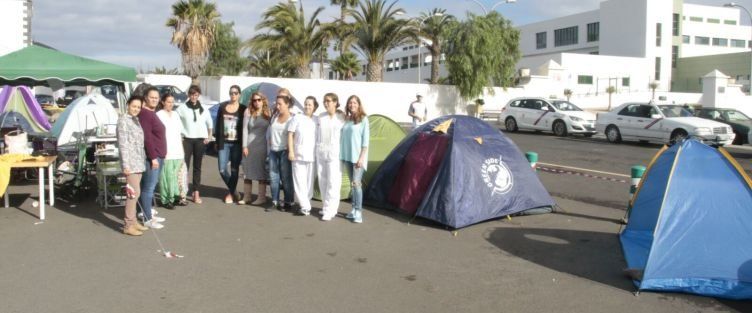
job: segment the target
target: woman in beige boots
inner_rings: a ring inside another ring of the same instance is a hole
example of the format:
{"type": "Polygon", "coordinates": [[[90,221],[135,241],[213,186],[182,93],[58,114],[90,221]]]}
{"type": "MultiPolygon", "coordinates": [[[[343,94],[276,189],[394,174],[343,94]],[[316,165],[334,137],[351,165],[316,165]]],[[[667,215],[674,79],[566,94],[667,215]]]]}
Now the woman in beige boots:
{"type": "Polygon", "coordinates": [[[132,96],[127,102],[127,113],[119,118],[117,125],[117,141],[119,150],[122,169],[123,173],[126,177],[127,184],[126,189],[127,196],[125,208],[124,226],[123,230],[124,234],[134,236],[140,236],[148,228],[140,224],[136,218],[136,207],[140,194],[140,185],[142,174],[145,170],[145,166],[146,158],[144,146],[144,134],[139,122],[138,116],[141,110],[142,102],[140,97],[132,96]]]}
{"type": "Polygon", "coordinates": [[[245,177],[244,182],[244,190],[243,199],[237,203],[242,204],[251,203],[252,181],[256,180],[258,184],[257,198],[251,205],[262,205],[266,203],[266,190],[269,177],[266,160],[267,152],[266,134],[271,116],[267,98],[261,92],[254,92],[251,96],[248,108],[245,113],[242,138],[243,146],[243,159],[242,164],[245,177]]]}

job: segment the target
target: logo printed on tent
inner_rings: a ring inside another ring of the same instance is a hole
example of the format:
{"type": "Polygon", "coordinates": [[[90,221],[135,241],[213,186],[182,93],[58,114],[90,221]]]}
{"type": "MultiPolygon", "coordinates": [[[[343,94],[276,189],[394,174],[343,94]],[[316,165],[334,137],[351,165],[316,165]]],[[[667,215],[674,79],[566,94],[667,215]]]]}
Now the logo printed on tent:
{"type": "Polygon", "coordinates": [[[486,159],[481,167],[481,176],[487,187],[491,189],[492,195],[501,195],[510,191],[513,186],[513,176],[506,164],[502,161],[502,157],[500,155],[499,158],[492,158],[486,159]]]}

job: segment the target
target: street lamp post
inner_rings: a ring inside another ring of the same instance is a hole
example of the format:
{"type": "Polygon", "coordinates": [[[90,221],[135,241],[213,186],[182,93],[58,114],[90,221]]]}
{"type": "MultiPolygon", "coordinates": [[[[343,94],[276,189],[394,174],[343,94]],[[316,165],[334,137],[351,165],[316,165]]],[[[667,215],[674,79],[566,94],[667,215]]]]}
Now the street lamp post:
{"type": "MultiPolygon", "coordinates": [[[[730,2],[723,5],[725,7],[734,7],[739,8],[745,11],[752,22],[752,13],[745,7],[734,2],[730,2]]],[[[752,51],[751,49],[751,54],[750,63],[751,61],[750,68],[750,75],[748,80],[749,82],[749,92],[751,96],[752,94],[752,51]]],[[[747,46],[748,46],[749,49],[749,43],[747,46]]]]}
{"type": "MultiPolygon", "coordinates": [[[[498,6],[505,3],[514,3],[517,1],[515,0],[505,0],[503,1],[499,1],[492,6],[490,10],[491,11],[492,11],[498,6]]],[[[485,15],[486,15],[490,12],[489,11],[484,4],[477,0],[471,0],[480,6],[483,10],[485,15]]]]}
{"type": "MultiPolygon", "coordinates": [[[[433,14],[422,19],[420,19],[420,23],[418,25],[418,62],[419,60],[418,67],[418,84],[422,83],[421,82],[422,66],[423,61],[422,56],[422,42],[420,38],[420,32],[422,28],[423,23],[428,19],[434,17],[440,17],[444,15],[442,12],[437,12],[433,14]]],[[[404,12],[400,11],[396,15],[404,15],[404,12]]],[[[415,17],[409,19],[413,20],[419,20],[415,17]]]]}

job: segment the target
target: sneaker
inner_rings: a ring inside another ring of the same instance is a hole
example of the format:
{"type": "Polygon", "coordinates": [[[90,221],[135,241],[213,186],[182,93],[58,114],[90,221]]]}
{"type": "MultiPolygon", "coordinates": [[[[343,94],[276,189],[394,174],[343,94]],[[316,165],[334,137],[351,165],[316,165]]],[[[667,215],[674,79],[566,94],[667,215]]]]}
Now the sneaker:
{"type": "Polygon", "coordinates": [[[291,205],[287,203],[284,203],[286,204],[280,206],[280,205],[277,206],[278,210],[282,212],[287,212],[291,209],[291,205]]]}
{"type": "Polygon", "coordinates": [[[355,223],[361,223],[363,222],[362,213],[362,209],[355,210],[355,212],[353,215],[353,219],[351,220],[355,223]]]}
{"type": "Polygon", "coordinates": [[[166,218],[155,216],[153,214],[152,219],[152,220],[157,221],[155,222],[161,223],[166,221],[166,218]]]}
{"type": "Polygon", "coordinates": [[[346,215],[346,218],[349,219],[353,219],[355,215],[355,209],[354,209],[346,215]]]}
{"type": "MultiPolygon", "coordinates": [[[[152,212],[152,218],[158,220],[158,222],[164,222],[166,219],[162,217],[157,217],[154,209],[152,212]]],[[[144,218],[142,211],[141,213],[140,211],[137,215],[139,219],[143,220],[144,218]]]]}
{"type": "Polygon", "coordinates": [[[161,229],[165,226],[161,224],[154,219],[148,221],[143,225],[145,226],[152,229],[161,229]]]}
{"type": "Polygon", "coordinates": [[[151,210],[153,216],[159,214],[157,210],[152,208],[152,212],[151,210]]]}
{"type": "Polygon", "coordinates": [[[273,201],[272,206],[270,206],[265,208],[265,212],[269,212],[278,207],[278,203],[273,201]]]}
{"type": "Polygon", "coordinates": [[[322,216],[321,219],[321,221],[331,221],[333,218],[333,216],[322,216]]]}
{"type": "Polygon", "coordinates": [[[267,202],[267,198],[265,197],[259,197],[254,201],[250,204],[253,205],[258,206],[263,205],[267,202]]]}

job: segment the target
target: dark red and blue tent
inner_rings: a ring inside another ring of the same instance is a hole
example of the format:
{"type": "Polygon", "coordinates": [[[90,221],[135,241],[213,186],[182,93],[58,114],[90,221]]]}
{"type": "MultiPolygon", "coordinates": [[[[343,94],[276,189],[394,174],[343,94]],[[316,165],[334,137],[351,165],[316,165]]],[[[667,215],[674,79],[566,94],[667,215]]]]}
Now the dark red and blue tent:
{"type": "Polygon", "coordinates": [[[369,184],[365,193],[367,203],[373,206],[391,208],[409,214],[435,221],[456,229],[477,223],[533,209],[553,207],[554,202],[517,146],[499,130],[476,118],[458,115],[439,117],[423,125],[408,135],[383,162],[369,184]]]}

